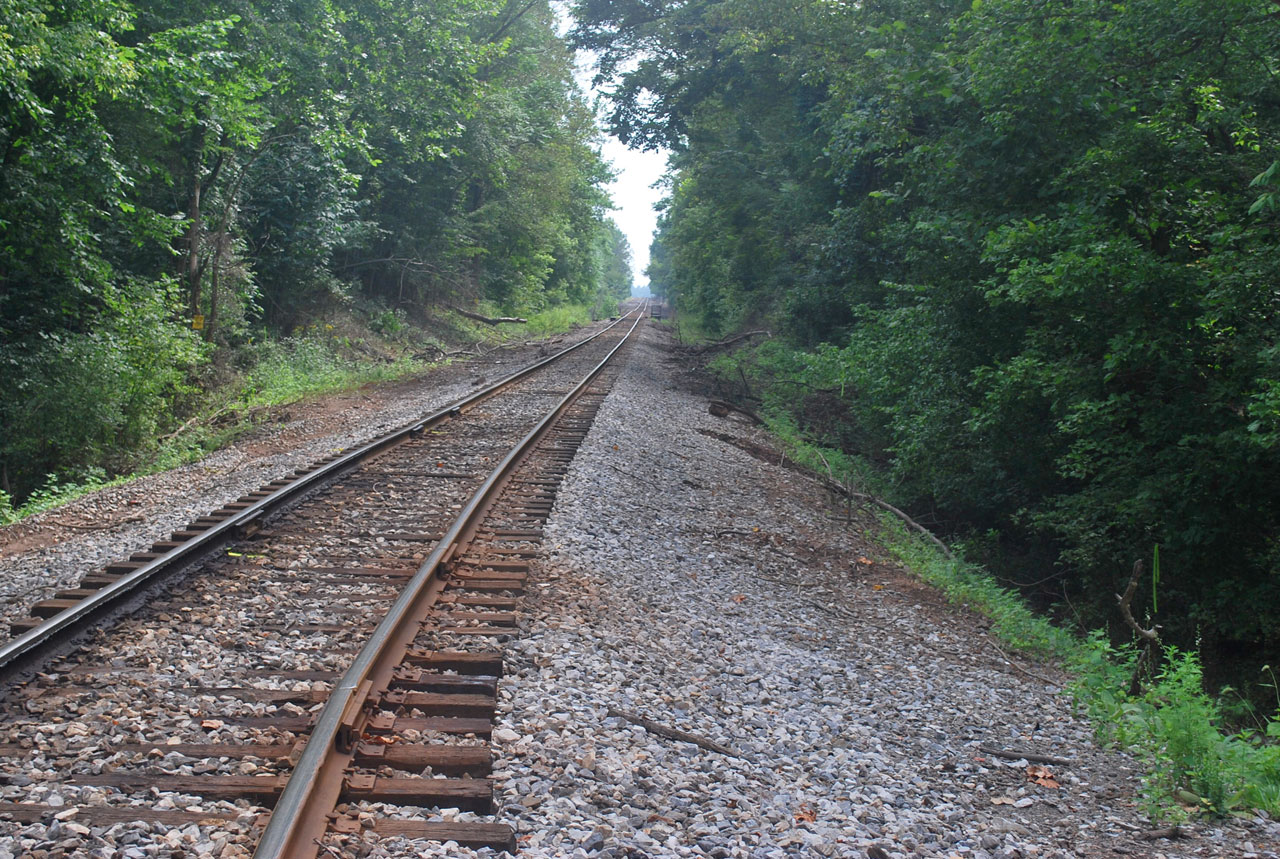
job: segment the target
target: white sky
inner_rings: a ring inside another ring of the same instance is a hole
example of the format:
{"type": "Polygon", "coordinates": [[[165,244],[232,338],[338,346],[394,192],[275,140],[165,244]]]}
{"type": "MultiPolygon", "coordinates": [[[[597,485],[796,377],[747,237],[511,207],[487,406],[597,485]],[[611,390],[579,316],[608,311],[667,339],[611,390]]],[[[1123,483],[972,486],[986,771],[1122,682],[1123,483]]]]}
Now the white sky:
{"type": "MultiPolygon", "coordinates": [[[[657,214],[654,207],[666,194],[655,186],[666,173],[667,152],[646,152],[630,149],[610,135],[603,135],[602,151],[606,161],[611,163],[617,176],[607,188],[616,208],[611,215],[627,239],[631,250],[635,290],[649,285],[644,272],[649,263],[651,242],[656,228],[657,214]]],[[[594,101],[603,94],[591,85],[594,72],[592,56],[579,51],[576,60],[575,78],[590,100],[594,101]]],[[[557,17],[561,34],[566,34],[572,25],[569,5],[563,0],[552,0],[551,5],[557,17]]]]}
{"type": "Polygon", "coordinates": [[[608,189],[616,207],[612,217],[627,238],[631,248],[635,287],[640,288],[649,282],[643,273],[649,262],[651,240],[656,227],[657,213],[653,207],[665,196],[665,191],[654,187],[666,171],[667,152],[645,152],[629,149],[612,136],[606,136],[603,148],[604,157],[612,163],[618,176],[608,189]]]}
{"type": "MultiPolygon", "coordinates": [[[[631,251],[635,290],[648,285],[644,272],[649,262],[651,241],[656,228],[657,214],[654,207],[666,194],[655,186],[666,172],[667,151],[649,152],[630,149],[610,135],[603,135],[603,155],[612,165],[617,177],[607,188],[615,206],[612,217],[627,238],[631,251]]],[[[593,57],[583,52],[578,52],[575,79],[593,102],[603,94],[591,85],[594,74],[593,57]]],[[[553,3],[564,33],[571,25],[567,7],[561,3],[553,3]]]]}

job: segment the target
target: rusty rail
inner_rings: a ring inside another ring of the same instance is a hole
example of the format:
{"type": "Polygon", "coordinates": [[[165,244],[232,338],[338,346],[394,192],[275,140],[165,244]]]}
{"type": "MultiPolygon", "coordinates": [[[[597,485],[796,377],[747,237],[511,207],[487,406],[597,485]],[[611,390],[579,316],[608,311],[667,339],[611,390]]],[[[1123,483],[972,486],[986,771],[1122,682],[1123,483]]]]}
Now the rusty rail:
{"type": "Polygon", "coordinates": [[[329,817],[341,795],[344,775],[351,762],[369,696],[387,689],[393,672],[416,636],[417,628],[444,586],[438,572],[469,533],[473,531],[519,463],[593,381],[628,340],[644,316],[643,306],[629,331],[592,371],[512,449],[476,492],[408,584],[335,687],[321,712],[255,850],[254,859],[314,859],[327,826],[329,817]]]}
{"type": "MultiPolygon", "coordinates": [[[[180,571],[221,546],[248,533],[271,514],[358,465],[362,461],[440,423],[592,341],[632,316],[626,313],[591,336],[444,407],[431,414],[355,448],[295,473],[293,477],[277,482],[286,484],[198,533],[57,614],[36,627],[0,645],[0,675],[12,674],[33,666],[102,619],[120,610],[149,586],[180,571]]],[[[644,312],[643,307],[636,314],[637,322],[644,312]]]]}

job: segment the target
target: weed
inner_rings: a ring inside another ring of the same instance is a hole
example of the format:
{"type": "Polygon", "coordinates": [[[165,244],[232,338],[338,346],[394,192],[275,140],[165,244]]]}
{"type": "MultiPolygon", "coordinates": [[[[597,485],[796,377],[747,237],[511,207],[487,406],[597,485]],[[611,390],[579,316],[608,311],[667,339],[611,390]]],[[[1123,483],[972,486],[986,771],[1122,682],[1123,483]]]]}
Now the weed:
{"type": "Polygon", "coordinates": [[[59,507],[85,494],[125,482],[126,478],[109,479],[105,470],[97,467],[87,467],[73,472],[48,474],[43,485],[31,493],[19,507],[13,508],[11,496],[0,490],[0,525],[11,524],[29,516],[59,507]]]}

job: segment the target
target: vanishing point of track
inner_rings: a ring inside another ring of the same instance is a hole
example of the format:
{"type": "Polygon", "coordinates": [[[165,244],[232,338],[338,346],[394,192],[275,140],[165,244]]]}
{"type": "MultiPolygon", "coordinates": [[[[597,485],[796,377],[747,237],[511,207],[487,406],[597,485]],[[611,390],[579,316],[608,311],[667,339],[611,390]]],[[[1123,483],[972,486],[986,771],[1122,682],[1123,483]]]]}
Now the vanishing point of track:
{"type": "Polygon", "coordinates": [[[16,822],[56,822],[70,845],[93,828],[155,823],[189,841],[196,832],[254,847],[261,857],[340,855],[372,834],[515,849],[513,830],[494,819],[490,740],[502,667],[501,644],[516,632],[520,597],[560,480],[617,374],[617,355],[644,314],[642,307],[592,340],[356,450],[343,452],[220,509],[144,552],[85,577],[80,586],[41,604],[0,651],[0,666],[23,681],[8,684],[1,713],[0,756],[11,761],[0,782],[41,787],[42,801],[0,802],[0,815],[16,822]],[[128,657],[133,641],[147,657],[128,657]]]}

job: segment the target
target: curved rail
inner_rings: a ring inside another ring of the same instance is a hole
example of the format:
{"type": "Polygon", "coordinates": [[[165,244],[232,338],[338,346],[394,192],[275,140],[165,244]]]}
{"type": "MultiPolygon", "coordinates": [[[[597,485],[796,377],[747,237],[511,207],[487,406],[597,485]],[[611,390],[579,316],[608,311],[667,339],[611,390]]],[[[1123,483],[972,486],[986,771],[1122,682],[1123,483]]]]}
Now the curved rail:
{"type": "Polygon", "coordinates": [[[298,859],[317,856],[318,839],[325,831],[329,815],[339,800],[343,774],[352,757],[353,734],[358,734],[359,716],[369,692],[386,688],[397,665],[416,636],[418,624],[443,587],[437,570],[452,554],[464,534],[478,523],[522,458],[593,381],[627,341],[643,318],[643,306],[629,332],[590,373],[513,448],[475,493],[408,584],[333,689],[282,792],[254,853],[255,859],[298,859]]]}
{"type": "Polygon", "coordinates": [[[224,543],[241,536],[258,520],[356,465],[361,461],[443,421],[594,340],[633,315],[628,312],[589,337],[446,406],[429,415],[374,439],[327,462],[323,460],[276,491],[170,550],[52,617],[42,624],[0,645],[0,674],[17,671],[86,629],[92,622],[118,608],[148,585],[181,569],[224,543]]]}

